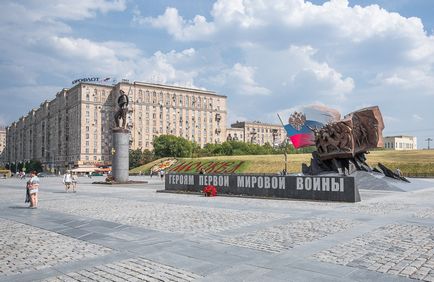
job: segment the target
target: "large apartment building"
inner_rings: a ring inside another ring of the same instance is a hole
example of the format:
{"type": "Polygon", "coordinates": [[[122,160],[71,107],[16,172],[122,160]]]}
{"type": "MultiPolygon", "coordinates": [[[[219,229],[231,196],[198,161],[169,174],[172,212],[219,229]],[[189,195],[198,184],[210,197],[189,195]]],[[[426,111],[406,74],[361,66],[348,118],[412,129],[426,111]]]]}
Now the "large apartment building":
{"type": "Polygon", "coordinates": [[[227,116],[226,103],[227,97],[211,91],[148,83],[123,81],[113,86],[89,83],[80,83],[69,89],[64,89],[56,94],[53,100],[43,102],[39,108],[31,110],[28,114],[6,128],[7,142],[5,153],[5,160],[8,164],[27,161],[33,159],[41,161],[47,170],[60,171],[73,167],[100,164],[110,164],[111,160],[113,116],[116,110],[116,102],[121,89],[129,96],[129,123],[131,130],[131,149],[153,149],[152,141],[154,137],[164,134],[170,134],[183,137],[196,142],[202,146],[207,143],[220,143],[226,140],[226,120],[227,116]]]}
{"type": "Polygon", "coordinates": [[[6,131],[4,127],[0,127],[0,167],[4,165],[4,153],[6,145],[6,131]]]}
{"type": "Polygon", "coordinates": [[[262,145],[268,143],[273,146],[277,146],[284,142],[286,138],[286,134],[285,130],[282,125],[274,124],[264,123],[257,121],[250,122],[246,121],[238,122],[231,124],[231,128],[228,128],[226,134],[226,140],[236,140],[251,143],[262,145]]]}

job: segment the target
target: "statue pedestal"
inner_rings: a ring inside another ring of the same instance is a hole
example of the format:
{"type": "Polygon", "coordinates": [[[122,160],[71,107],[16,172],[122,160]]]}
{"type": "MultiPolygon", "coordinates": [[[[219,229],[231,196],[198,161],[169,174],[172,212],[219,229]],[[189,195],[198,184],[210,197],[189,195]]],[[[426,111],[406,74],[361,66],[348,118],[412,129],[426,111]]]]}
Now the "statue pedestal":
{"type": "Polygon", "coordinates": [[[114,148],[112,164],[112,175],[114,178],[115,182],[120,183],[124,183],[128,182],[129,174],[129,147],[130,131],[126,129],[122,128],[114,128],[113,131],[113,148],[114,148]]]}

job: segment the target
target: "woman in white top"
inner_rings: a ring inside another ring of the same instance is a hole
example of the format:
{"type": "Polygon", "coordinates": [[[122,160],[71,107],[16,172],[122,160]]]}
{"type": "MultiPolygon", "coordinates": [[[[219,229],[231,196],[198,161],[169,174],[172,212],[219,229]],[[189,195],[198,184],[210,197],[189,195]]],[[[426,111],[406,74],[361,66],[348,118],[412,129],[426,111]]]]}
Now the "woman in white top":
{"type": "Polygon", "coordinates": [[[75,194],[76,190],[77,182],[78,178],[76,174],[74,174],[76,173],[72,174],[71,181],[72,179],[72,185],[73,191],[75,194]]]}
{"type": "Polygon", "coordinates": [[[67,193],[70,188],[72,182],[72,178],[70,173],[68,170],[64,175],[63,180],[64,186],[65,184],[65,190],[67,193]]]}
{"type": "Polygon", "coordinates": [[[39,181],[39,179],[36,174],[37,174],[36,171],[32,171],[31,174],[31,178],[29,182],[29,186],[30,202],[30,208],[37,208],[38,200],[39,181]]]}

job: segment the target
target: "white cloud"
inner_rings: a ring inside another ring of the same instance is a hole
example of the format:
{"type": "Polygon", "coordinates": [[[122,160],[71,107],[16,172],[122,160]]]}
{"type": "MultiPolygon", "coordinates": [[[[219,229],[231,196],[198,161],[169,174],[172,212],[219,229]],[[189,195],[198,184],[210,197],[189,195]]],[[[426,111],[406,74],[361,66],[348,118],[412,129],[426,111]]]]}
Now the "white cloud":
{"type": "Polygon", "coordinates": [[[221,71],[223,72],[215,79],[222,85],[224,85],[229,88],[232,92],[234,94],[245,96],[266,95],[270,95],[272,91],[262,86],[255,81],[255,75],[256,69],[250,66],[246,66],[239,63],[236,63],[232,68],[221,71]]]}
{"type": "Polygon", "coordinates": [[[289,53],[294,59],[299,61],[299,68],[291,77],[292,82],[295,84],[307,85],[311,86],[316,85],[317,90],[310,88],[313,93],[317,92],[328,96],[332,95],[340,99],[344,99],[346,94],[351,92],[354,88],[354,81],[351,77],[343,78],[343,75],[331,67],[326,63],[317,62],[313,57],[317,51],[310,46],[290,46],[289,53]]]}
{"type": "Polygon", "coordinates": [[[423,120],[423,116],[422,118],[419,114],[413,114],[412,116],[413,120],[418,121],[422,121],[423,120]]]}
{"type": "Polygon", "coordinates": [[[195,50],[191,48],[178,52],[173,50],[167,53],[158,51],[149,57],[144,56],[142,52],[135,46],[131,44],[118,42],[96,42],[80,38],[63,38],[53,37],[50,47],[57,51],[57,55],[75,62],[70,65],[71,70],[77,70],[84,69],[90,73],[95,73],[107,75],[115,75],[119,78],[124,78],[170,84],[194,86],[193,78],[197,75],[196,70],[177,69],[176,65],[181,64],[185,61],[195,56],[195,50]]]}
{"type": "Polygon", "coordinates": [[[227,25],[225,26],[236,25],[245,28],[258,27],[263,25],[266,23],[260,19],[262,18],[255,16],[255,11],[259,8],[264,7],[264,4],[260,2],[253,3],[252,1],[234,0],[226,0],[222,1],[216,1],[213,6],[213,10],[211,12],[216,22],[220,25],[227,25]]]}
{"type": "Polygon", "coordinates": [[[170,35],[174,36],[177,40],[184,41],[195,40],[200,38],[204,38],[213,33],[215,28],[213,23],[208,23],[205,17],[198,15],[195,16],[192,20],[188,21],[184,20],[178,13],[178,9],[170,7],[166,9],[164,14],[159,16],[156,18],[146,17],[142,17],[139,11],[135,10],[134,12],[133,23],[141,25],[151,24],[153,27],[166,29],[170,35]]]}
{"type": "MultiPolygon", "coordinates": [[[[26,14],[32,22],[43,21],[49,21],[54,19],[63,20],[80,20],[95,17],[96,12],[106,13],[112,11],[122,11],[126,9],[126,5],[125,0],[76,0],[72,1],[66,0],[60,0],[50,1],[50,4],[43,0],[29,0],[31,1],[26,1],[25,6],[17,3],[9,4],[11,3],[4,3],[5,6],[19,8],[23,8],[26,10],[26,14]]],[[[27,19],[19,19],[23,21],[27,19]]]]}

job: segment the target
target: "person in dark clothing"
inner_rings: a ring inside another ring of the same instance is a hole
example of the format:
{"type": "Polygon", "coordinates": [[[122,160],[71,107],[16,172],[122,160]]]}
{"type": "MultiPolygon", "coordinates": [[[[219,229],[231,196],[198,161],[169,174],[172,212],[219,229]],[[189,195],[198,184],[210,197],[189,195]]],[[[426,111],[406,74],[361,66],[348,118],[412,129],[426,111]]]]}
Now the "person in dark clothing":
{"type": "Polygon", "coordinates": [[[31,180],[27,181],[26,186],[26,194],[25,203],[30,203],[30,201],[31,199],[29,190],[30,186],[30,181],[31,180]]]}

